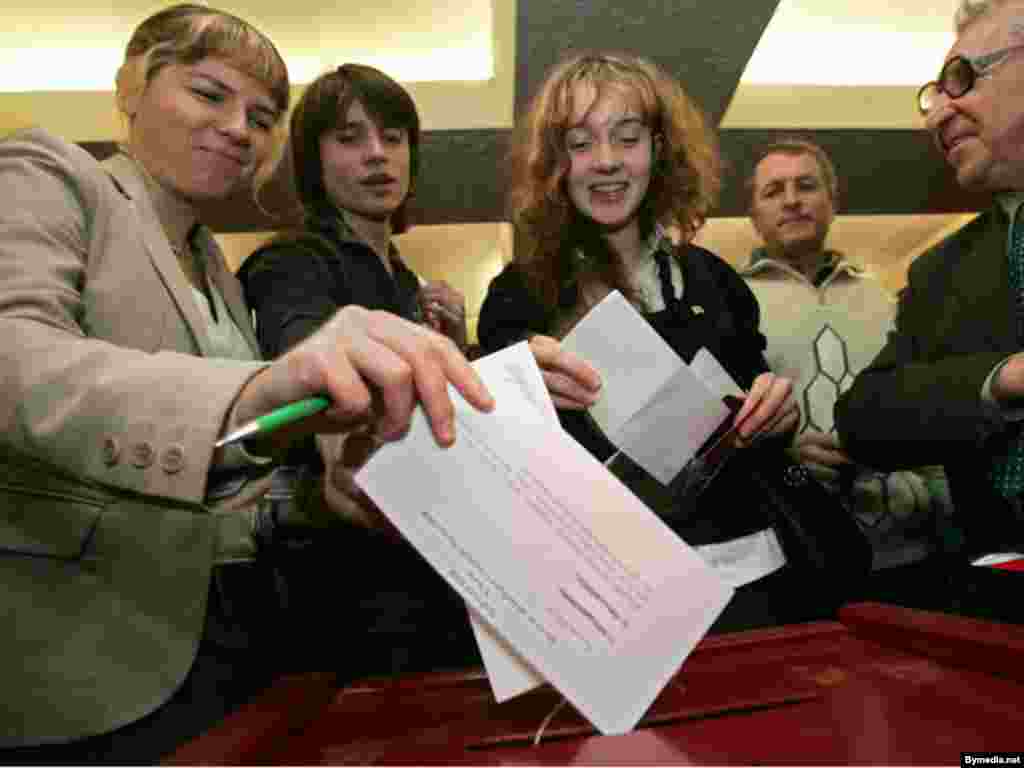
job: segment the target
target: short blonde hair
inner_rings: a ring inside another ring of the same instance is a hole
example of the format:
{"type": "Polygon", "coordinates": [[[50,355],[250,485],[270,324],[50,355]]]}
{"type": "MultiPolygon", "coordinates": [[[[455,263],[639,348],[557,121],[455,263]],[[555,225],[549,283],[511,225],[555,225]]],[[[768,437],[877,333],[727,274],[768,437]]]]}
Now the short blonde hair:
{"type": "Polygon", "coordinates": [[[178,4],[153,14],[138,25],[126,47],[125,59],[116,76],[116,96],[119,110],[130,123],[133,116],[129,107],[162,68],[172,63],[189,65],[209,57],[221,58],[265,85],[269,91],[278,109],[271,149],[261,167],[257,168],[253,181],[253,193],[257,208],[266,213],[258,198],[259,191],[270,179],[280,160],[285,139],[284,116],[289,106],[290,84],[286,65],[272,40],[240,17],[214,8],[192,4],[178,4]]]}
{"type": "Polygon", "coordinates": [[[957,35],[961,34],[975,21],[992,13],[1008,4],[1008,0],[959,0],[957,8],[954,14],[954,29],[957,35]]]}
{"type": "Polygon", "coordinates": [[[277,49],[269,38],[243,19],[215,8],[190,4],[179,4],[154,14],[138,25],[126,47],[125,60],[117,74],[117,86],[119,105],[124,112],[125,96],[144,88],[163,67],[171,63],[192,64],[208,57],[223,58],[268,87],[281,116],[288,110],[290,86],[286,65],[277,49]]]}

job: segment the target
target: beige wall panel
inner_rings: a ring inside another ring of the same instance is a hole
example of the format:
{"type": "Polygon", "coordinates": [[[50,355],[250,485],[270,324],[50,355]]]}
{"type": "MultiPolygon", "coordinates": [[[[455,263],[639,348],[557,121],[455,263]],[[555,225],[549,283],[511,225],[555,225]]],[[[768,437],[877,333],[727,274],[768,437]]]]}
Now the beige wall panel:
{"type": "Polygon", "coordinates": [[[274,232],[268,232],[225,233],[215,234],[215,238],[222,250],[228,264],[232,271],[236,271],[248,256],[264,243],[274,236],[274,232]]]}
{"type": "Polygon", "coordinates": [[[914,104],[918,86],[867,86],[753,85],[740,83],[721,124],[722,129],[758,128],[799,129],[921,129],[923,124],[914,104]]]}
{"type": "MultiPolygon", "coordinates": [[[[457,81],[411,82],[407,85],[420,111],[424,130],[508,128],[513,124],[514,95],[515,0],[491,0],[493,17],[492,49],[494,78],[483,81],[457,81]]],[[[75,91],[37,90],[26,92],[5,92],[0,86],[0,136],[36,124],[72,141],[102,141],[123,138],[123,125],[115,108],[112,90],[75,91]]],[[[436,46],[437,25],[425,24],[406,31],[395,29],[389,37],[394,41],[396,56],[428,44],[436,46]]],[[[321,52],[320,46],[329,44],[332,52],[342,52],[353,44],[342,38],[325,41],[318,36],[306,39],[305,44],[312,47],[305,51],[282,47],[283,55],[289,57],[321,52]]],[[[17,29],[22,20],[17,11],[0,9],[0,28],[17,29]]],[[[122,37],[109,42],[110,48],[101,52],[117,55],[111,60],[118,60],[130,30],[127,26],[122,37]]],[[[140,20],[155,7],[119,9],[117,19],[122,19],[127,14],[140,20]]],[[[0,45],[15,47],[25,40],[0,33],[0,45]]],[[[265,28],[273,35],[274,15],[281,13],[277,5],[276,11],[266,14],[265,28]]],[[[96,8],[94,19],[110,14],[110,5],[96,8]]],[[[292,88],[292,104],[300,97],[302,86],[292,88]]],[[[348,6],[339,4],[337,12],[342,20],[348,6]]],[[[116,65],[112,65],[108,80],[112,89],[116,65]]],[[[243,15],[251,11],[244,8],[232,8],[243,15]]],[[[79,16],[89,14],[86,7],[78,10],[79,16]]],[[[66,41],[65,45],[76,46],[81,42],[66,41]]],[[[251,12],[257,20],[261,15],[257,10],[251,12]]],[[[345,25],[335,19],[338,29],[345,25]]]]}
{"type": "Polygon", "coordinates": [[[512,258],[512,226],[506,223],[485,223],[477,224],[423,226],[415,227],[395,239],[407,265],[427,280],[446,280],[466,296],[467,322],[471,342],[475,343],[479,310],[490,282],[512,258]]]}

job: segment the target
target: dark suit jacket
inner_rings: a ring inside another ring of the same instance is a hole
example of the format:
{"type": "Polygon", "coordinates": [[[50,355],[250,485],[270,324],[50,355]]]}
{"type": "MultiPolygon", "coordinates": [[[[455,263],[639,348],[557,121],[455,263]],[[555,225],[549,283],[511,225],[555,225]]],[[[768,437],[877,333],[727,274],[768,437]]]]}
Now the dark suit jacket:
{"type": "MultiPolygon", "coordinates": [[[[218,531],[216,516],[203,504],[214,443],[237,393],[264,364],[200,359],[211,351],[202,318],[137,172],[123,155],[100,165],[84,151],[37,129],[0,141],[0,493],[0,697],[0,747],[64,741],[109,730],[142,717],[162,704],[183,681],[194,659],[201,632],[218,531]]],[[[255,354],[258,350],[241,292],[208,231],[200,242],[210,256],[211,274],[255,354]]]]}
{"type": "Polygon", "coordinates": [[[895,329],[876,359],[858,375],[853,385],[836,403],[836,425],[846,450],[858,461],[884,469],[904,469],[919,465],[942,464],[947,471],[959,526],[965,535],[968,554],[1024,546],[1024,521],[1013,506],[994,492],[987,478],[993,456],[1017,430],[1007,425],[996,410],[980,398],[984,381],[1000,360],[1020,350],[1006,260],[1007,217],[998,205],[916,260],[910,267],[907,287],[901,295],[895,329]]]}

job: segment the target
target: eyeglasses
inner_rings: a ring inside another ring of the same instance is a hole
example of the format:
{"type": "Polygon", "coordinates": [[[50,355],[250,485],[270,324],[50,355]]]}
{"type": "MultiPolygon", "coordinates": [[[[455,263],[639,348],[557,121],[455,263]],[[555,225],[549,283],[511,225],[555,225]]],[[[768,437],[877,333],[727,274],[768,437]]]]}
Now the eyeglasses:
{"type": "Polygon", "coordinates": [[[977,79],[990,75],[995,66],[1004,61],[1013,51],[1024,48],[1024,44],[1017,44],[975,57],[959,55],[948,60],[943,66],[937,79],[924,84],[919,90],[917,96],[917,107],[922,116],[926,116],[936,106],[940,92],[952,99],[960,98],[972,89],[977,79]]]}

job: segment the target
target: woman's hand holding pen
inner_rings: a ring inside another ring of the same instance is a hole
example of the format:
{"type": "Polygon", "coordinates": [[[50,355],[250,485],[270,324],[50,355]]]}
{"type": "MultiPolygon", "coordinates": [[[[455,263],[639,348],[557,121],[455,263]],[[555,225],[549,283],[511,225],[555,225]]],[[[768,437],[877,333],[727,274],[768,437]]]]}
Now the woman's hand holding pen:
{"type": "Polygon", "coordinates": [[[741,447],[766,437],[791,433],[799,424],[799,411],[795,402],[791,397],[792,383],[788,378],[780,377],[772,373],[763,373],[755,379],[742,405],[734,417],[734,423],[739,424],[737,439],[741,447]]]}
{"type": "Polygon", "coordinates": [[[396,439],[407,430],[415,405],[422,403],[437,442],[446,446],[455,440],[454,409],[446,389],[450,382],[471,405],[485,411],[493,408],[493,399],[469,363],[451,340],[421,325],[413,324],[389,313],[351,305],[341,309],[314,334],[251,379],[238,396],[231,416],[232,426],[240,425],[282,406],[313,395],[325,394],[332,400],[331,408],[271,434],[276,447],[303,434],[343,432],[366,425],[382,440],[396,439]]]}
{"type": "Polygon", "coordinates": [[[461,350],[465,350],[467,346],[466,312],[464,296],[445,281],[431,281],[423,284],[420,290],[420,301],[425,320],[429,327],[451,339],[461,350]]]}
{"type": "Polygon", "coordinates": [[[596,402],[600,391],[601,381],[599,375],[586,361],[563,349],[556,339],[542,335],[534,335],[529,342],[530,349],[542,373],[546,385],[555,407],[582,410],[588,408],[596,402]]]}

